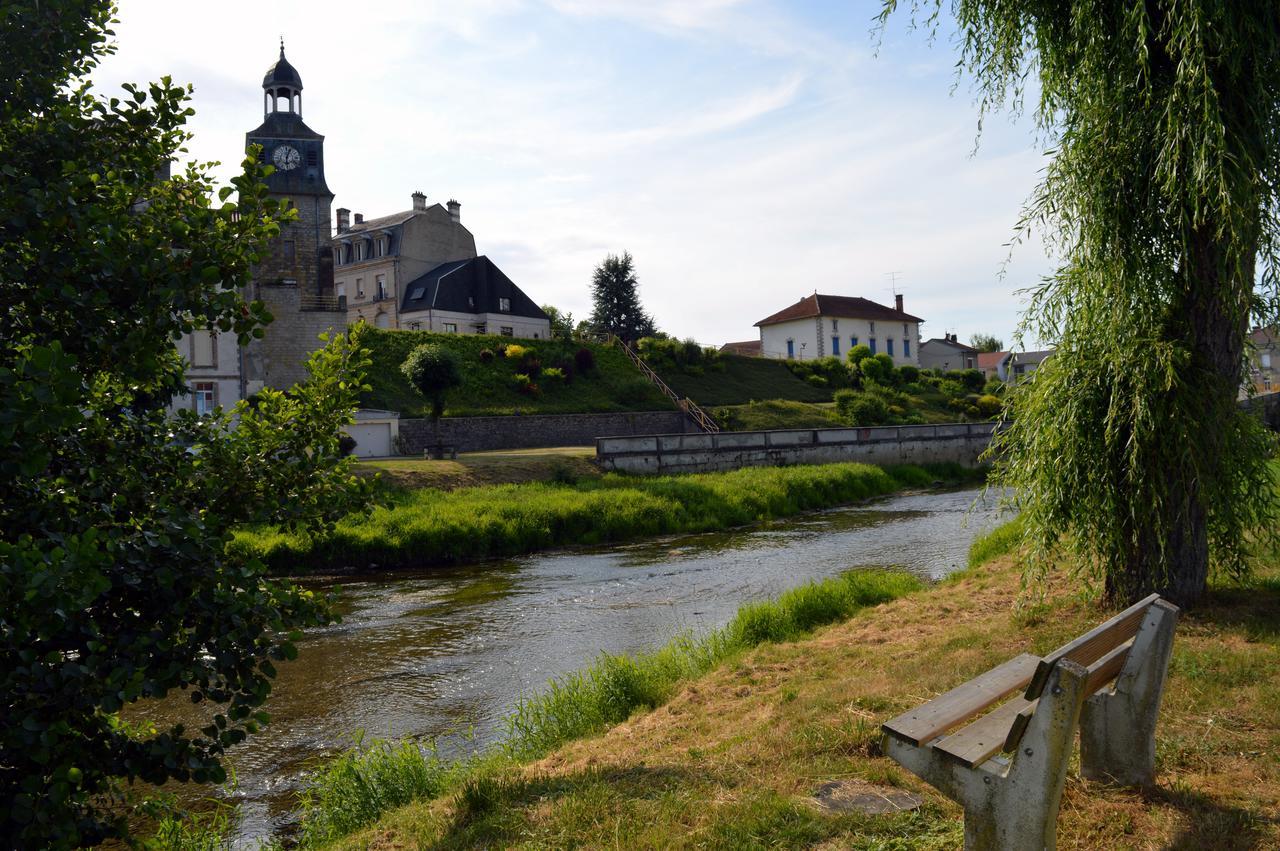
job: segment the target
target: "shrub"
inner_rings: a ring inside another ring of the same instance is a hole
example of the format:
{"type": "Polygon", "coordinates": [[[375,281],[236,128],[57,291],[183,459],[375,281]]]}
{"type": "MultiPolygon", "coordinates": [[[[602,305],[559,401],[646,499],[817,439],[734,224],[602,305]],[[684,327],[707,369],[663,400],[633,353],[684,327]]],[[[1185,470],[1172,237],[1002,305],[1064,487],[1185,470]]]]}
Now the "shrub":
{"type": "Polygon", "coordinates": [[[516,344],[507,345],[504,353],[506,358],[514,360],[520,359],[525,356],[527,351],[526,347],[516,344]]]}
{"type": "Polygon", "coordinates": [[[901,387],[903,392],[913,395],[920,395],[925,392],[925,388],[918,382],[911,382],[909,383],[904,383],[901,387]]]}
{"type": "Polygon", "coordinates": [[[344,456],[348,456],[353,453],[358,444],[354,437],[344,431],[339,437],[339,451],[344,456]]]}
{"type": "Polygon", "coordinates": [[[850,391],[839,391],[836,395],[836,409],[840,418],[851,425],[858,426],[869,426],[885,424],[889,417],[889,406],[879,397],[869,394],[850,391]]]}
{"type": "Polygon", "coordinates": [[[595,358],[593,352],[589,349],[584,347],[578,349],[574,356],[574,363],[579,374],[587,374],[591,372],[595,369],[595,358]]]}
{"type": "Polygon", "coordinates": [[[493,350],[487,348],[481,350],[479,353],[479,358],[482,363],[490,363],[496,358],[493,350]]]}
{"type": "Polygon", "coordinates": [[[979,397],[975,403],[977,408],[984,417],[993,417],[1000,413],[1003,406],[1002,402],[999,397],[990,394],[986,394],[979,397]]]}
{"type": "Polygon", "coordinates": [[[904,365],[897,368],[897,376],[901,383],[913,383],[917,381],[920,375],[920,371],[918,367],[911,365],[904,365]]]}
{"type": "Polygon", "coordinates": [[[980,370],[974,369],[967,369],[965,370],[954,370],[947,374],[947,377],[958,381],[967,387],[970,392],[978,392],[982,390],[986,381],[985,377],[980,370]]]}
{"type": "Polygon", "coordinates": [[[887,407],[889,415],[895,418],[902,417],[906,412],[904,408],[898,405],[891,405],[887,407]]]}
{"type": "Polygon", "coordinates": [[[566,379],[566,374],[561,368],[551,367],[541,371],[541,377],[544,383],[564,383],[566,379]]]}
{"type": "Polygon", "coordinates": [[[462,374],[453,351],[438,345],[427,343],[419,346],[412,351],[401,366],[402,373],[415,388],[432,403],[431,418],[437,421],[444,411],[445,399],[449,391],[462,385],[462,374]]]}
{"type": "Polygon", "coordinates": [[[951,379],[945,379],[940,382],[938,389],[950,400],[962,398],[966,393],[966,387],[959,382],[951,379]]]}
{"type": "Polygon", "coordinates": [[[531,379],[529,375],[525,373],[515,373],[511,378],[512,386],[519,392],[526,393],[528,388],[531,383],[531,379]]]}
{"type": "Polygon", "coordinates": [[[846,357],[849,364],[856,367],[860,365],[862,360],[872,357],[872,353],[869,346],[864,344],[860,344],[850,349],[846,357]]]}
{"type": "Polygon", "coordinates": [[[528,350],[520,362],[519,369],[533,379],[537,379],[542,372],[542,363],[540,359],[533,355],[532,350],[528,350]]]}
{"type": "Polygon", "coordinates": [[[825,387],[829,384],[828,379],[821,375],[811,374],[805,379],[808,384],[817,387],[825,387]]]}
{"type": "Polygon", "coordinates": [[[881,360],[877,357],[866,357],[858,362],[858,370],[864,379],[878,383],[886,383],[888,380],[888,371],[881,360]]]}
{"type": "Polygon", "coordinates": [[[1008,386],[998,376],[992,376],[986,383],[983,388],[983,393],[998,396],[1003,395],[1008,386]]]}

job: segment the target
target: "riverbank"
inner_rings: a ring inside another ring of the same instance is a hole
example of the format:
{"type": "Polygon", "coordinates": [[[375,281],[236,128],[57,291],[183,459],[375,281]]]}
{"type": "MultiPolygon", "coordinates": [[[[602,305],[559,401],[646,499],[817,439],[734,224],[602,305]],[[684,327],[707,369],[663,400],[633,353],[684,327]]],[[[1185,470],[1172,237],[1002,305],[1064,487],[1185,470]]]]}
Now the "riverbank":
{"type": "Polygon", "coordinates": [[[907,489],[978,481],[984,473],[955,465],[878,467],[849,463],[841,464],[744,469],[723,473],[639,478],[615,474],[574,480],[463,488],[447,492],[431,488],[390,492],[387,504],[364,516],[344,519],[327,538],[260,529],[239,531],[229,547],[244,558],[259,558],[276,572],[359,571],[461,564],[574,545],[616,543],[669,534],[719,530],[846,504],[907,489]]]}
{"type": "MultiPolygon", "coordinates": [[[[429,778],[417,768],[426,797],[387,813],[377,823],[334,843],[334,847],[692,847],[953,848],[961,844],[961,811],[878,752],[880,722],[1022,651],[1045,652],[1102,620],[1103,613],[1062,579],[1053,581],[1042,604],[1014,614],[1019,591],[1018,564],[1004,549],[1014,540],[1006,533],[975,544],[974,553],[990,559],[954,579],[854,613],[848,620],[796,641],[770,642],[732,656],[699,679],[682,682],[651,711],[640,709],[602,735],[569,742],[533,762],[517,763],[508,756],[429,778]],[[905,787],[922,795],[925,804],[915,812],[870,817],[821,807],[818,792],[829,801],[865,785],[905,787]]],[[[1070,775],[1059,821],[1059,848],[1247,848],[1280,846],[1280,771],[1275,756],[1280,747],[1280,656],[1280,555],[1258,558],[1248,586],[1216,586],[1205,606],[1184,615],[1179,625],[1158,734],[1158,784],[1145,792],[1113,789],[1070,775]]],[[[430,762],[411,758],[391,773],[430,762]]]]}
{"type": "Polygon", "coordinates": [[[603,473],[594,463],[595,447],[583,446],[561,447],[460,453],[455,460],[408,457],[361,461],[355,464],[355,474],[365,477],[379,476],[384,487],[401,490],[413,490],[429,488],[440,490],[455,490],[466,487],[534,482],[573,481],[599,477],[603,473]]]}

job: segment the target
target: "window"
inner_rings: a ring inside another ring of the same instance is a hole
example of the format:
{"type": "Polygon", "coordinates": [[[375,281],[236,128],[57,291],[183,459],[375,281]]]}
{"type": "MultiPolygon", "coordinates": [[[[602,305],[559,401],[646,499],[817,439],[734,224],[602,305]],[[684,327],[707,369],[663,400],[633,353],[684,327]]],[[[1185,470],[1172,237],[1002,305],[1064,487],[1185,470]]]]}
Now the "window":
{"type": "Polygon", "coordinates": [[[506,337],[513,337],[514,335],[513,326],[500,326],[500,335],[506,337]]]}
{"type": "Polygon", "coordinates": [[[499,310],[502,312],[509,312],[511,308],[510,307],[510,298],[499,298],[499,310]]]}
{"type": "Polygon", "coordinates": [[[891,358],[894,354],[894,349],[892,337],[886,340],[886,352],[891,358]]]}
{"type": "Polygon", "coordinates": [[[356,294],[357,298],[364,298],[363,278],[356,278],[356,294]]]}
{"type": "Polygon", "coordinates": [[[832,331],[837,333],[838,329],[838,319],[832,319],[832,331]]]}
{"type": "Polygon", "coordinates": [[[904,322],[903,327],[903,332],[904,336],[909,335],[908,324],[904,322]]]}
{"type": "Polygon", "coordinates": [[[296,248],[294,240],[284,240],[282,243],[282,251],[285,264],[294,264],[296,257],[296,248]]]}
{"type": "Polygon", "coordinates": [[[316,149],[311,149],[307,151],[307,165],[311,167],[316,167],[318,164],[318,155],[316,149]]]}
{"type": "Polygon", "coordinates": [[[216,403],[216,385],[212,382],[198,382],[193,385],[194,407],[197,414],[202,416],[212,413],[216,403]]]}
{"type": "Polygon", "coordinates": [[[376,300],[382,300],[387,298],[385,275],[376,275],[376,300]]]}
{"type": "Polygon", "coordinates": [[[474,326],[475,333],[480,334],[488,334],[487,325],[483,323],[479,323],[474,326]]]}
{"type": "Polygon", "coordinates": [[[858,336],[850,336],[850,348],[856,347],[858,344],[858,336]]]}
{"type": "Polygon", "coordinates": [[[872,337],[868,341],[869,348],[873,356],[877,351],[876,338],[872,337]]]}
{"type": "Polygon", "coordinates": [[[216,340],[214,332],[199,330],[193,332],[191,338],[191,347],[190,362],[192,367],[216,367],[216,340]]]}
{"type": "Polygon", "coordinates": [[[458,331],[456,323],[443,323],[443,329],[444,333],[457,333],[458,331]]]}
{"type": "Polygon", "coordinates": [[[840,356],[840,338],[837,336],[832,336],[832,356],[840,356]]]}
{"type": "Polygon", "coordinates": [[[336,296],[340,299],[344,299],[346,295],[345,282],[338,282],[335,287],[335,292],[336,296]]]}
{"type": "Polygon", "coordinates": [[[420,286],[412,289],[409,295],[409,300],[415,300],[419,298],[423,295],[425,291],[425,287],[420,286]]]}
{"type": "Polygon", "coordinates": [[[908,358],[911,356],[910,351],[910,344],[909,339],[903,339],[903,356],[908,358]]]}
{"type": "Polygon", "coordinates": [[[870,320],[869,325],[869,329],[870,333],[875,333],[875,322],[870,320]]]}
{"type": "Polygon", "coordinates": [[[787,358],[794,358],[795,354],[794,339],[789,339],[786,341],[787,345],[787,358]]]}
{"type": "Polygon", "coordinates": [[[376,256],[381,257],[385,255],[386,243],[386,238],[380,238],[375,242],[376,250],[376,256]]]}
{"type": "Polygon", "coordinates": [[[1263,353],[1261,356],[1261,364],[1262,368],[1267,369],[1271,369],[1271,357],[1270,353],[1263,353]]]}
{"type": "Polygon", "coordinates": [[[410,330],[417,331],[421,330],[421,322],[410,322],[409,325],[410,330]]]}
{"type": "Polygon", "coordinates": [[[475,301],[473,296],[468,296],[468,307],[474,310],[475,306],[475,301]]]}

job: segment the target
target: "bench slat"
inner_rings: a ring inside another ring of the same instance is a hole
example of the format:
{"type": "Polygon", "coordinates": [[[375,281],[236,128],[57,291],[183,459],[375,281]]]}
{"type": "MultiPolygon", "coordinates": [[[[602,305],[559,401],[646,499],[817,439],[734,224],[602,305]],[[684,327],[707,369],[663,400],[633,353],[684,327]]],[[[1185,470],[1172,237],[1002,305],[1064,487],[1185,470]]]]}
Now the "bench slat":
{"type": "Polygon", "coordinates": [[[1025,686],[1033,676],[1040,659],[1033,655],[1024,653],[940,696],[885,723],[881,728],[884,732],[912,745],[921,746],[947,730],[975,716],[990,706],[1025,686]]]}
{"type": "Polygon", "coordinates": [[[1136,635],[1149,606],[1161,597],[1157,594],[1152,594],[1089,632],[1075,639],[1042,659],[1024,694],[1025,699],[1033,700],[1039,697],[1055,664],[1065,658],[1087,667],[1136,635]]]}
{"type": "MultiPolygon", "coordinates": [[[[1099,659],[1089,666],[1085,689],[1086,696],[1090,696],[1113,680],[1122,670],[1133,642],[1126,642],[1099,659]]],[[[1032,701],[1014,717],[1004,743],[1003,750],[1012,751],[1016,748],[1032,717],[1036,702],[1032,701]]]]}
{"type": "Polygon", "coordinates": [[[1020,696],[1016,697],[981,718],[936,742],[933,748],[956,760],[969,769],[981,764],[1003,749],[1009,729],[1022,710],[1034,708],[1035,702],[1029,701],[1020,696]]]}

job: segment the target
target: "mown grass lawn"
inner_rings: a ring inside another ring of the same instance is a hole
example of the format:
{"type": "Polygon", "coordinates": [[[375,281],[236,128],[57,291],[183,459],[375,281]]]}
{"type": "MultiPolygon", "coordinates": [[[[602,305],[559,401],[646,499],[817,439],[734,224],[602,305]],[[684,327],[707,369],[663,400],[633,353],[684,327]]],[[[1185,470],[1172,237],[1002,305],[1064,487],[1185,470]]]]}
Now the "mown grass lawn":
{"type": "MultiPolygon", "coordinates": [[[[1103,620],[1104,613],[1062,577],[1052,581],[1042,605],[1019,609],[1019,570],[1014,556],[999,553],[1011,538],[986,547],[987,562],[952,580],[864,611],[801,640],[760,645],[681,687],[653,710],[640,710],[602,735],[570,742],[536,762],[481,765],[434,796],[391,811],[372,826],[333,844],[341,848],[781,848],[935,849],[960,847],[962,832],[961,810],[880,753],[878,727],[884,720],[1023,651],[1046,652],[1103,620]],[[904,787],[921,793],[926,803],[916,812],[877,816],[826,813],[813,804],[815,791],[830,781],[904,787]]],[[[1280,848],[1280,554],[1260,556],[1248,585],[1216,585],[1207,604],[1181,617],[1159,726],[1157,784],[1146,790],[1119,789],[1083,780],[1073,764],[1059,817],[1058,846],[1063,849],[1280,848]]]]}

